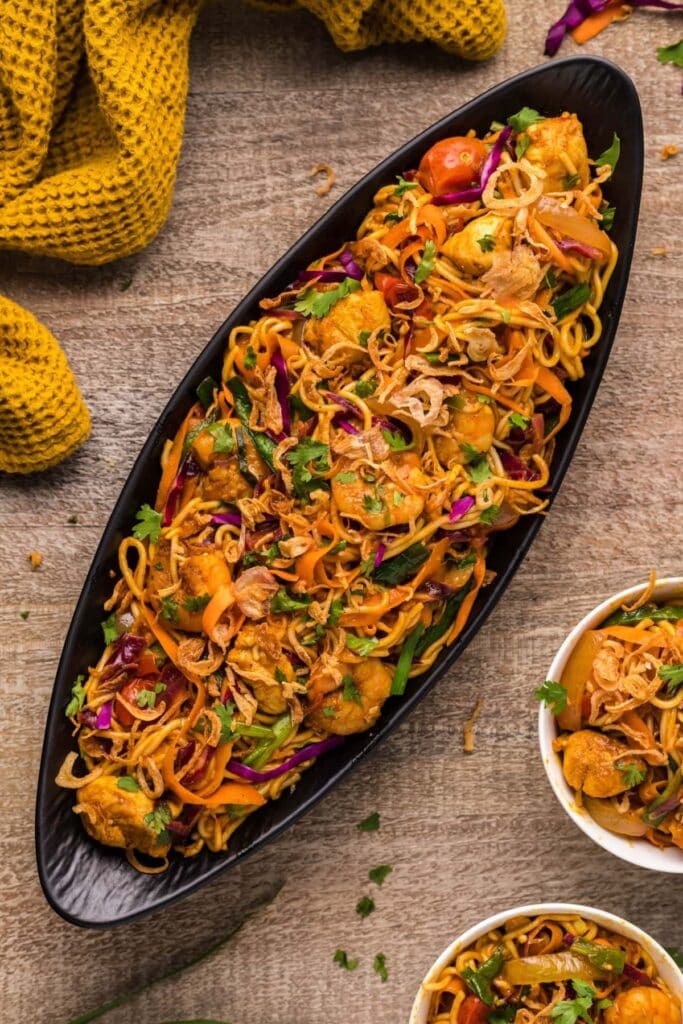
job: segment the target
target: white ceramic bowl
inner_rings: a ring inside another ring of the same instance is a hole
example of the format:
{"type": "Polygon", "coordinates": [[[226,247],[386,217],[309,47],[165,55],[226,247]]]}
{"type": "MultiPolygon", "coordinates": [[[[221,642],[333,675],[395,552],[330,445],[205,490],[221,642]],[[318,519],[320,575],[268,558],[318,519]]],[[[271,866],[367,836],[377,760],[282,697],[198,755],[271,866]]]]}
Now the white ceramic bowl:
{"type": "Polygon", "coordinates": [[[656,941],[632,923],[602,910],[577,904],[548,903],[523,906],[501,912],[479,923],[455,939],[436,960],[424,978],[412,1007],[409,1024],[427,1024],[431,994],[424,986],[436,980],[446,966],[450,964],[456,955],[479,938],[512,918],[524,916],[533,918],[541,914],[558,914],[575,913],[629,939],[634,940],[650,954],[660,977],[669,990],[683,1006],[683,975],[672,959],[656,941]]]}
{"type": "MultiPolygon", "coordinates": [[[[551,710],[541,705],[539,712],[539,739],[542,758],[551,785],[560,803],[569,816],[582,831],[607,851],[628,862],[652,870],[673,873],[683,873],[683,851],[676,848],[659,849],[644,839],[620,836],[605,829],[597,823],[585,809],[577,806],[574,792],[565,780],[562,770],[561,760],[552,745],[558,734],[556,719],[551,710]]],[[[548,679],[559,681],[570,654],[579,638],[585,631],[596,627],[625,602],[630,604],[642,594],[647,584],[640,584],[620,592],[604,601],[587,614],[567,636],[557,653],[548,672],[548,679]]],[[[683,597],[683,577],[661,579],[656,585],[652,598],[658,604],[683,597]]]]}

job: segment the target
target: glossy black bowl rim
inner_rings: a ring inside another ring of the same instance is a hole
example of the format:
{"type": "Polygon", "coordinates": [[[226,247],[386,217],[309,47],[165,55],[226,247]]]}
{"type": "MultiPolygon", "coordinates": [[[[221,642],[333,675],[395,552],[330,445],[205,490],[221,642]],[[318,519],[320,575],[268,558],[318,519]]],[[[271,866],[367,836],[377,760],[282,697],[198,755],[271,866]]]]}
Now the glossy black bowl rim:
{"type": "MultiPolygon", "coordinates": [[[[513,76],[458,107],[402,145],[360,179],[303,234],[245,296],[219,328],[180,381],[143,446],[118,497],[97,548],[68,629],[49,706],[42,753],[36,805],[36,853],[39,878],[48,903],[66,922],[85,927],[105,927],[130,922],[186,896],[277,836],[315,804],[410,713],[454,663],[493,610],[525,556],[544,519],[537,515],[480,607],[471,616],[461,636],[420,680],[418,689],[407,692],[389,719],[370,734],[358,734],[367,740],[361,750],[350,756],[314,793],[294,807],[287,817],[225,861],[219,853],[198,878],[185,881],[172,892],[111,920],[90,920],[72,912],[55,897],[45,865],[44,844],[60,840],[42,830],[41,816],[42,796],[48,782],[48,754],[52,719],[63,713],[64,692],[58,685],[66,663],[70,661],[78,644],[78,627],[88,612],[87,582],[107,555],[115,531],[118,510],[129,502],[156,445],[178,426],[178,410],[185,398],[218,361],[232,327],[244,321],[245,311],[261,298],[275,294],[273,283],[306,245],[323,234],[326,224],[358,193],[367,188],[369,179],[388,177],[402,154],[423,139],[443,133],[455,117],[464,118],[485,101],[504,97],[511,89],[559,69],[603,69],[617,77],[630,94],[637,114],[641,109],[633,82],[620,67],[602,57],[581,56],[545,63],[513,76]]],[[[615,337],[633,254],[643,166],[642,118],[638,119],[633,168],[639,184],[633,198],[633,231],[620,250],[619,264],[624,283],[613,302],[613,323],[604,329],[585,397],[563,430],[564,450],[553,461],[549,503],[554,499],[572,458],[595,397],[615,337]]],[[[92,841],[83,833],[84,843],[92,841]]]]}

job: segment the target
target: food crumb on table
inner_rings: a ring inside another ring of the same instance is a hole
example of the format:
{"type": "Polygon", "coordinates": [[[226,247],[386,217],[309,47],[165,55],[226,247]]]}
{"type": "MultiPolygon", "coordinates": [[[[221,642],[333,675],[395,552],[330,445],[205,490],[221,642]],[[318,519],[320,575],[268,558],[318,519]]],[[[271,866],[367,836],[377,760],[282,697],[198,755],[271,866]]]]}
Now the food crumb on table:
{"type": "Polygon", "coordinates": [[[664,161],[676,156],[679,152],[679,147],[674,144],[666,144],[660,152],[660,159],[664,161]]]}
{"type": "Polygon", "coordinates": [[[652,249],[650,255],[657,257],[668,257],[670,251],[665,247],[657,247],[652,249]]]}
{"type": "Polygon", "coordinates": [[[323,197],[329,193],[333,186],[336,180],[336,176],[334,170],[329,164],[323,163],[317,163],[312,166],[308,176],[312,178],[319,174],[325,174],[328,178],[319,186],[315,190],[318,196],[323,197]]]}
{"type": "Polygon", "coordinates": [[[43,562],[43,557],[42,553],[36,550],[32,550],[27,553],[27,559],[29,560],[32,571],[37,571],[41,566],[43,562]]]}
{"type": "Polygon", "coordinates": [[[474,728],[483,706],[483,698],[480,698],[477,702],[470,717],[465,724],[463,732],[463,748],[465,753],[472,754],[475,748],[474,741],[474,728]]]}

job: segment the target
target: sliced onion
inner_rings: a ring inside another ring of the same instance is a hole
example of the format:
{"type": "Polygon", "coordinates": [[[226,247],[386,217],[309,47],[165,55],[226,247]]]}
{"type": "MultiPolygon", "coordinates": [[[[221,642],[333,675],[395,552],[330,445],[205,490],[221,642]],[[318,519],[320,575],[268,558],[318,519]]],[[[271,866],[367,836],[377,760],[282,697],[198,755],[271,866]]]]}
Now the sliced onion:
{"type": "Polygon", "coordinates": [[[373,565],[374,569],[379,568],[384,558],[386,550],[386,545],[380,543],[380,545],[378,546],[373,565]]]}
{"type": "Polygon", "coordinates": [[[630,964],[626,963],[622,973],[627,977],[638,985],[641,986],[651,987],[653,984],[652,979],[644,972],[630,964]]]}
{"type": "Polygon", "coordinates": [[[597,824],[611,832],[626,836],[637,837],[646,835],[648,827],[642,820],[639,815],[632,811],[620,813],[610,801],[589,797],[584,795],[583,802],[586,809],[597,824]]]}
{"type": "Polygon", "coordinates": [[[456,522],[466,514],[472,508],[475,503],[474,497],[469,496],[463,496],[453,502],[450,510],[449,519],[450,522],[456,522]]]}
{"type": "Polygon", "coordinates": [[[291,419],[289,403],[290,385],[286,363],[281,351],[278,348],[273,354],[271,361],[276,370],[275,386],[282,417],[283,430],[285,434],[289,434],[291,427],[291,419]]]}
{"type": "Polygon", "coordinates": [[[512,133],[512,128],[506,125],[501,131],[485,161],[482,168],[479,186],[459,192],[448,193],[432,198],[432,204],[437,205],[447,205],[457,203],[469,203],[480,199],[491,176],[497,168],[506,144],[512,133]]]}
{"type": "Polygon", "coordinates": [[[509,479],[515,480],[532,481],[539,478],[539,474],[519,458],[511,453],[503,451],[500,454],[501,462],[509,479]]]}
{"type": "Polygon", "coordinates": [[[101,729],[107,729],[111,726],[113,701],[111,700],[101,706],[96,718],[96,728],[101,729]]]}
{"type": "Polygon", "coordinates": [[[341,253],[339,259],[346,273],[346,276],[359,281],[363,279],[363,272],[354,259],[350,251],[347,249],[341,253]]]}
{"type": "Polygon", "coordinates": [[[330,750],[335,748],[345,741],[345,736],[331,736],[324,740],[301,749],[281,764],[274,768],[267,771],[258,771],[247,766],[241,762],[233,759],[229,760],[227,766],[228,771],[246,780],[256,783],[267,782],[284,774],[301,763],[320,756],[330,750]]]}
{"type": "Polygon", "coordinates": [[[331,392],[324,392],[325,396],[329,401],[333,402],[343,408],[355,415],[359,415],[359,410],[353,402],[341,396],[339,396],[331,392]]]}
{"type": "Polygon", "coordinates": [[[116,643],[110,659],[107,664],[108,668],[120,667],[129,665],[137,661],[145,646],[145,640],[142,638],[130,633],[124,633],[116,643]]]}
{"type": "MultiPolygon", "coordinates": [[[[594,221],[580,214],[574,208],[562,206],[557,200],[544,195],[539,201],[536,214],[541,223],[555,231],[560,235],[581,243],[598,250],[602,258],[608,258],[611,251],[611,242],[606,233],[600,229],[594,221]]],[[[558,242],[558,246],[562,248],[562,243],[558,242]]]]}
{"type": "Polygon", "coordinates": [[[359,429],[344,419],[339,419],[336,424],[348,434],[356,435],[360,433],[359,429]]]}
{"type": "Polygon", "coordinates": [[[575,252],[588,258],[594,260],[602,260],[603,254],[599,249],[578,241],[570,239],[559,239],[556,244],[561,251],[568,252],[575,252]]]}
{"type": "Polygon", "coordinates": [[[422,589],[429,595],[437,599],[446,599],[452,596],[457,592],[456,588],[439,581],[429,579],[423,582],[422,589]]]}
{"type": "Polygon", "coordinates": [[[211,525],[232,525],[240,528],[243,519],[239,513],[217,513],[211,516],[211,525]]]}
{"type": "MultiPolygon", "coordinates": [[[[551,26],[547,34],[545,44],[545,55],[552,57],[557,53],[568,31],[579,26],[589,17],[593,14],[602,12],[608,5],[609,0],[571,0],[562,17],[551,26]]],[[[650,7],[668,10],[683,10],[683,4],[666,0],[628,0],[628,6],[633,7],[650,7]]]]}

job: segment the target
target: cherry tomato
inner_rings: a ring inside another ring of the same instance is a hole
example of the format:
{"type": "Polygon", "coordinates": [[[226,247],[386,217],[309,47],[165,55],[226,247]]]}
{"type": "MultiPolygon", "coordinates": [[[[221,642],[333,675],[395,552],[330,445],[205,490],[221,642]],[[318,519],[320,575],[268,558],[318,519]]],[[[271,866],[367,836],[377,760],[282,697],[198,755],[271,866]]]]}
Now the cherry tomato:
{"type": "Polygon", "coordinates": [[[400,302],[408,302],[413,301],[418,297],[419,293],[416,286],[390,274],[379,272],[374,276],[374,282],[378,290],[382,291],[388,306],[392,308],[400,302]]]}
{"type": "MultiPolygon", "coordinates": [[[[138,694],[145,690],[154,690],[156,683],[156,677],[150,676],[146,676],[145,678],[135,677],[123,685],[117,695],[122,697],[131,705],[136,706],[138,694]]],[[[126,727],[131,727],[135,719],[117,698],[115,710],[116,716],[120,724],[126,727]]]]}
{"type": "Polygon", "coordinates": [[[418,180],[425,189],[434,195],[438,195],[466,188],[478,182],[480,172],[487,156],[487,147],[477,138],[452,137],[439,141],[425,153],[421,161],[417,175],[418,180]]]}
{"type": "Polygon", "coordinates": [[[460,1008],[457,1020],[457,1024],[486,1024],[488,1016],[489,1009],[483,1001],[474,995],[470,995],[464,1001],[460,1008]]]}

